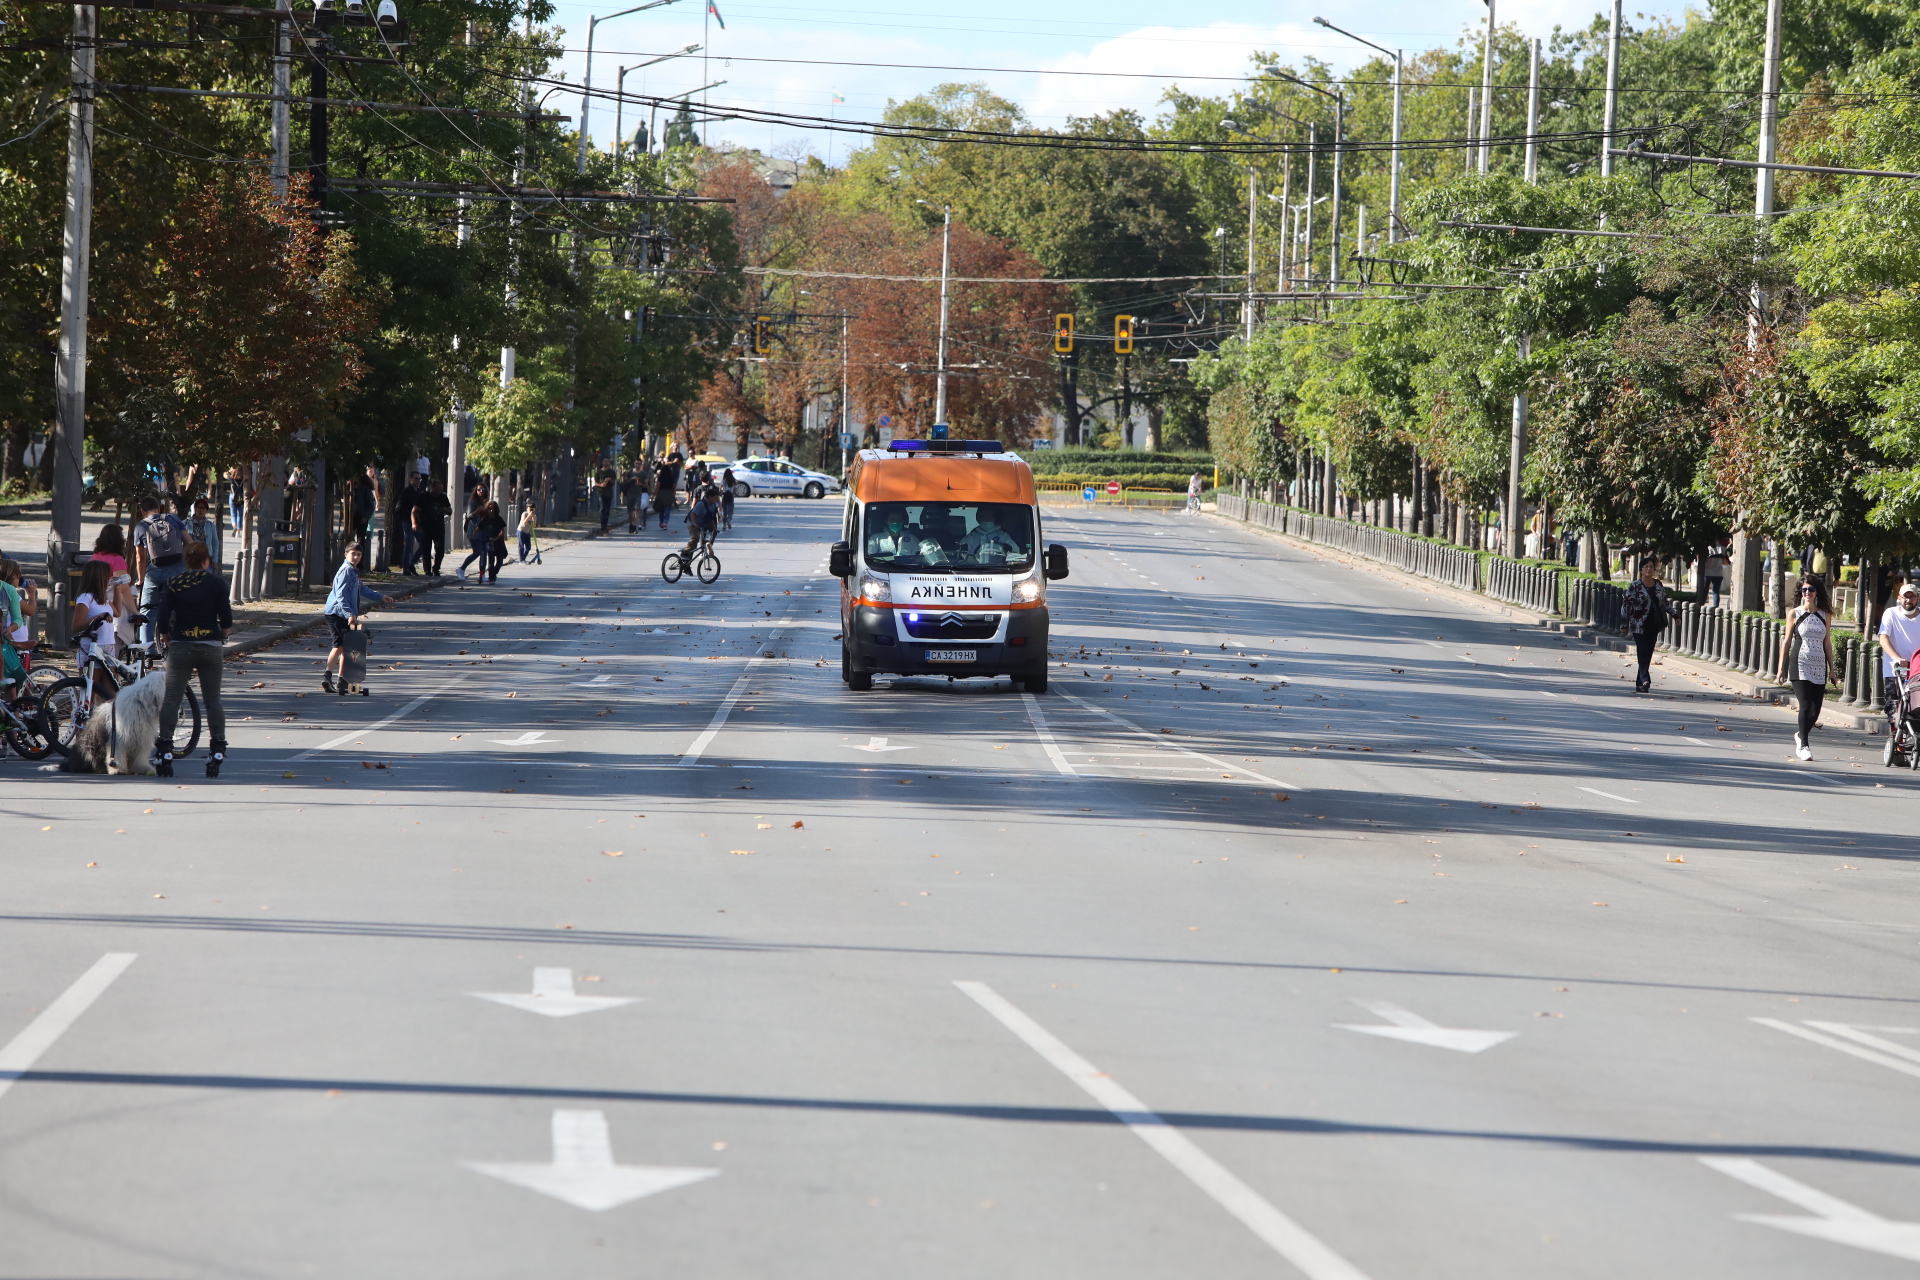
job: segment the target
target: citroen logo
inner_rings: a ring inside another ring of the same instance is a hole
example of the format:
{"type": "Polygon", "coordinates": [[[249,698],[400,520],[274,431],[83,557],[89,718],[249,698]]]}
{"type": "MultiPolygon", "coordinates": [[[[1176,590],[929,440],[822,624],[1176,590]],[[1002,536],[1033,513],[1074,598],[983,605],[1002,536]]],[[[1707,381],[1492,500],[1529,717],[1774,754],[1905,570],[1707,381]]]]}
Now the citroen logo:
{"type": "Polygon", "coordinates": [[[943,627],[952,627],[963,626],[967,623],[960,613],[950,611],[940,616],[937,624],[943,627]]]}

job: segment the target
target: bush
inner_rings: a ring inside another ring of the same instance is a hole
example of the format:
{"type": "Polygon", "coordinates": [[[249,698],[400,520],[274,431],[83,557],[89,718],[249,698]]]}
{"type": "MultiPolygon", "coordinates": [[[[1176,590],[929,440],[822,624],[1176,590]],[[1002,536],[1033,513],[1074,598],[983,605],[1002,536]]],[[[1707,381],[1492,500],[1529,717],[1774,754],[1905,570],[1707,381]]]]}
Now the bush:
{"type": "MultiPolygon", "coordinates": [[[[1036,483],[1051,485],[1063,484],[1104,486],[1111,481],[1119,481],[1125,488],[1164,489],[1185,494],[1191,472],[1170,473],[1160,472],[1093,473],[1089,472],[1042,472],[1035,470],[1036,483]]],[[[1204,474],[1203,483],[1211,484],[1211,467],[1204,474]]]]}

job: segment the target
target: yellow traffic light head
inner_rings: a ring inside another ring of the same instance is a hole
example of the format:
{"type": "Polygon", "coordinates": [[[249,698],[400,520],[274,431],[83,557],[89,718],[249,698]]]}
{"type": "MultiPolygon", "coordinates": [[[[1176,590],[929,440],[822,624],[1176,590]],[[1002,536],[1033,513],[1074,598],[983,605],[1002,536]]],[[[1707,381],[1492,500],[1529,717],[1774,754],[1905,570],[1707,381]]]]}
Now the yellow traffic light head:
{"type": "Polygon", "coordinates": [[[1056,317],[1056,330],[1053,349],[1060,354],[1069,354],[1073,352],[1074,336],[1074,317],[1072,313],[1058,313],[1056,317]]]}
{"type": "Polygon", "coordinates": [[[1116,354],[1129,354],[1133,351],[1134,331],[1134,317],[1130,315],[1117,315],[1114,322],[1114,349],[1116,354]]]}

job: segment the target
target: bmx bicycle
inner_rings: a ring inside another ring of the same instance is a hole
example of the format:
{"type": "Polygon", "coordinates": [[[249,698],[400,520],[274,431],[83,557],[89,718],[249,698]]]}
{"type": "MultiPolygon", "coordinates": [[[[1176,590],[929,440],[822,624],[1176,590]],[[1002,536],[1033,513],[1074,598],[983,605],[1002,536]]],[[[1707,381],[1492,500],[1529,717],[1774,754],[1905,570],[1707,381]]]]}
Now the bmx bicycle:
{"type": "Polygon", "coordinates": [[[692,574],[703,584],[710,584],[716,580],[722,570],[721,562],[713,550],[711,539],[707,538],[702,540],[696,549],[690,551],[684,548],[671,551],[662,562],[661,570],[664,580],[669,583],[676,583],[683,575],[692,574]]]}

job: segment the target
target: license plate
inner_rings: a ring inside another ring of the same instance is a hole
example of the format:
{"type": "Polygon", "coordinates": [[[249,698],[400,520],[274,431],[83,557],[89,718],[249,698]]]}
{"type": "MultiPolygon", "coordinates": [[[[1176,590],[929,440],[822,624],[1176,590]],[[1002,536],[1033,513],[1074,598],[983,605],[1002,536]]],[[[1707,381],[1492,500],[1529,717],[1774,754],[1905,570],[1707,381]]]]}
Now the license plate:
{"type": "Polygon", "coordinates": [[[977,651],[970,649],[928,649],[927,654],[927,662],[937,662],[971,663],[977,660],[977,651]]]}

